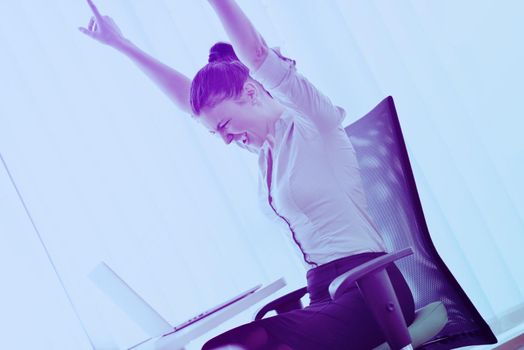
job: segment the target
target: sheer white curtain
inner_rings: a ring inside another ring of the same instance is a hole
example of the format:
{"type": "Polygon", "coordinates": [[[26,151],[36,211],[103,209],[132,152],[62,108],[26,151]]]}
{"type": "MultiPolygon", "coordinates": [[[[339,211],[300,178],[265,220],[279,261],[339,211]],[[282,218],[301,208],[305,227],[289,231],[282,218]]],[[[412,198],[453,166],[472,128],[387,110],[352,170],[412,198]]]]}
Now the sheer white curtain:
{"type": "MultiPolygon", "coordinates": [[[[81,35],[75,28],[86,24],[91,14],[83,1],[56,0],[43,2],[0,1],[0,70],[2,98],[0,105],[0,209],[0,244],[3,281],[1,331],[4,339],[13,339],[11,348],[108,349],[140,342],[146,336],[93,286],[85,275],[103,259],[173,324],[254,285],[285,276],[292,288],[302,286],[304,273],[300,258],[288,239],[285,224],[278,228],[261,216],[256,203],[256,156],[225,145],[177,109],[127,59],[81,35]]],[[[524,303],[523,236],[524,190],[522,185],[524,150],[521,134],[524,124],[518,103],[524,77],[522,48],[517,44],[524,29],[519,19],[524,6],[517,2],[335,1],[238,1],[271,46],[281,46],[283,54],[296,59],[299,70],[348,112],[347,124],[361,116],[386,95],[394,95],[429,227],[440,253],[486,320],[500,320],[524,303]]],[[[206,61],[208,48],[216,41],[228,39],[206,1],[143,1],[105,0],[98,3],[101,11],[112,16],[129,38],[145,50],[191,77],[206,61]]],[[[251,319],[248,312],[215,332],[251,319]]],[[[189,346],[196,349],[205,338],[189,346]]]]}

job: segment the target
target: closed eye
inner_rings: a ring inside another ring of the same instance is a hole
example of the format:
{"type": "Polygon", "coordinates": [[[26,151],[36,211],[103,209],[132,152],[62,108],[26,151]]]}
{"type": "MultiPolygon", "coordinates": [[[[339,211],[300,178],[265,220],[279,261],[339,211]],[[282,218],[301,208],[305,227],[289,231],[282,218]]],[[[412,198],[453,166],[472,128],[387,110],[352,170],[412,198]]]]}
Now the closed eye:
{"type": "Polygon", "coordinates": [[[218,127],[218,129],[219,131],[223,129],[229,124],[230,120],[227,120],[227,121],[218,127]]]}

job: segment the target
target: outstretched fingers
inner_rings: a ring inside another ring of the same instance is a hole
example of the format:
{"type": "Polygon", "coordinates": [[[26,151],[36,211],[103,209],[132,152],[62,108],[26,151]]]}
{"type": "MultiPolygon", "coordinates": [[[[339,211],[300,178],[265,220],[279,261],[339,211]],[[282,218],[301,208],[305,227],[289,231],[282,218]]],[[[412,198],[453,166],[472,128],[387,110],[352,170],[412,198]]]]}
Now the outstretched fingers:
{"type": "Polygon", "coordinates": [[[82,27],[78,28],[82,33],[87,35],[92,38],[95,39],[101,43],[111,46],[119,45],[124,39],[122,33],[114,21],[109,16],[105,16],[100,13],[94,4],[92,0],[86,0],[92,11],[93,15],[88,23],[87,27],[82,27]]]}
{"type": "Polygon", "coordinates": [[[87,2],[93,13],[95,17],[98,22],[102,22],[103,18],[103,17],[95,5],[92,0],[87,0],[87,2]]]}
{"type": "Polygon", "coordinates": [[[94,38],[94,33],[87,29],[83,27],[78,27],[78,30],[84,34],[90,37],[94,38]]]}
{"type": "Polygon", "coordinates": [[[80,32],[81,32],[93,38],[94,38],[94,32],[96,29],[96,22],[94,17],[91,17],[91,18],[87,26],[87,28],[81,27],[78,28],[80,32]]]}
{"type": "Polygon", "coordinates": [[[94,29],[95,22],[95,18],[93,17],[92,16],[88,24],[87,28],[88,30],[93,31],[94,29]]]}

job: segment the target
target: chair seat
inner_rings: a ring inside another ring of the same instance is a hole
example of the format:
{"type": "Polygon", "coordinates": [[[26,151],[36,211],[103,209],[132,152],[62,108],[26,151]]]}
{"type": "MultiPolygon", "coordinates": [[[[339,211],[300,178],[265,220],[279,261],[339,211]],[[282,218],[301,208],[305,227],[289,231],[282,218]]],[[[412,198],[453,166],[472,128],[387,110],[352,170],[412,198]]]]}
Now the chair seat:
{"type": "MultiPolygon", "coordinates": [[[[415,318],[412,324],[408,328],[408,330],[412,340],[412,346],[415,348],[430,340],[442,330],[446,324],[448,320],[446,309],[442,302],[437,301],[429,304],[415,311],[415,318]]],[[[390,350],[389,343],[385,342],[373,349],[374,350],[390,350]]]]}

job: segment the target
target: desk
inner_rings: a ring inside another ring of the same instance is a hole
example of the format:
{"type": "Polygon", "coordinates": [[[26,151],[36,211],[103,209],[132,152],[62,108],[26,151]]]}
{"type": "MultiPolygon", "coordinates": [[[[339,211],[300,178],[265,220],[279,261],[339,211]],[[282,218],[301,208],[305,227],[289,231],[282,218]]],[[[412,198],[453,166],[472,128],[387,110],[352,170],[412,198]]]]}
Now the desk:
{"type": "Polygon", "coordinates": [[[130,349],[134,350],[183,350],[186,345],[194,339],[213,329],[226,321],[242,312],[281,289],[286,285],[285,279],[281,278],[276,281],[260,289],[252,294],[229,306],[177,332],[163,336],[152,338],[130,349]]]}

